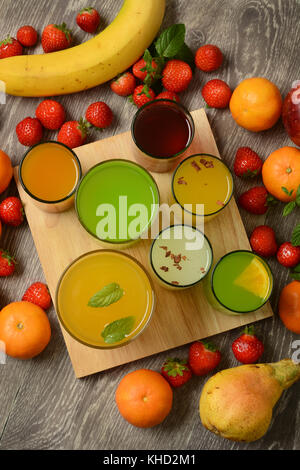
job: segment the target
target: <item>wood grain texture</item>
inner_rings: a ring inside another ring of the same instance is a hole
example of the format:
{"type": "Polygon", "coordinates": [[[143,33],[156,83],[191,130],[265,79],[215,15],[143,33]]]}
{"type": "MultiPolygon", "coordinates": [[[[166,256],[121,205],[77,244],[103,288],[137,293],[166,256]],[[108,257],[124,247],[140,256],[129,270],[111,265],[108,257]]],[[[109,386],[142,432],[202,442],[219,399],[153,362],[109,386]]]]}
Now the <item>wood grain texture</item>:
{"type": "MultiPolygon", "coordinates": [[[[142,335],[131,343],[123,347],[105,351],[87,347],[75,340],[63,329],[63,333],[76,376],[81,377],[170,349],[271,316],[272,312],[268,303],[255,313],[237,316],[225,315],[213,309],[207,301],[201,285],[181,292],[168,290],[160,286],[153,275],[156,303],[156,307],[150,324],[142,335]]],[[[18,182],[17,186],[24,206],[27,218],[52,297],[55,303],[55,295],[58,282],[63,271],[72,261],[86,252],[101,249],[102,245],[85,231],[78,222],[75,209],[58,214],[46,213],[37,208],[18,182]],[[65,237],[66,232],[71,237],[65,237]]],[[[219,216],[206,224],[204,230],[212,245],[215,262],[227,252],[237,249],[249,249],[250,245],[234,199],[230,203],[219,216]]],[[[99,162],[115,158],[125,158],[134,162],[135,149],[130,131],[74,149],[82,165],[83,174],[99,162]]],[[[192,112],[195,125],[195,138],[186,156],[201,153],[219,155],[204,109],[192,112]]],[[[160,191],[161,205],[170,203],[172,173],[152,173],[160,191]]],[[[149,272],[148,260],[151,240],[142,240],[125,250],[143,264],[149,272]]],[[[15,167],[15,177],[18,181],[18,167],[15,167]]]]}
{"type": "MultiPolygon", "coordinates": [[[[53,309],[49,313],[53,334],[50,344],[38,358],[25,362],[8,359],[6,366],[0,364],[0,449],[7,449],[266,449],[300,449],[300,383],[287,391],[275,411],[271,428],[264,438],[252,444],[241,444],[228,442],[211,434],[203,428],[198,417],[197,405],[204,380],[195,378],[181,390],[176,392],[173,411],[162,425],[149,430],[134,429],[121,419],[113,402],[113,395],[120,378],[127,372],[143,367],[159,370],[165,357],[164,353],[78,381],[74,375],[53,309]]],[[[192,111],[203,106],[200,89],[208,79],[217,77],[226,80],[233,89],[243,78],[258,75],[274,80],[284,97],[295,79],[299,79],[300,3],[296,0],[168,0],[163,28],[177,21],[187,25],[187,41],[194,51],[203,43],[215,43],[221,47],[226,58],[223,68],[213,74],[206,74],[196,71],[189,89],[181,95],[182,102],[192,111]]],[[[0,0],[0,33],[3,38],[9,33],[15,35],[18,27],[24,24],[32,24],[41,32],[45,24],[64,21],[75,29],[77,42],[89,38],[75,26],[75,14],[84,5],[82,0],[0,0]]],[[[228,110],[209,109],[208,116],[222,156],[231,168],[236,150],[241,145],[250,146],[264,158],[276,148],[290,144],[281,122],[267,132],[254,134],[237,127],[233,121],[228,110]]],[[[11,301],[20,298],[28,285],[37,280],[44,280],[29,228],[25,225],[17,229],[5,228],[1,241],[3,246],[12,251],[19,260],[16,276],[0,280],[0,307],[11,301]]],[[[128,130],[135,110],[129,102],[111,93],[108,84],[86,92],[59,99],[68,109],[68,118],[74,119],[84,114],[87,105],[96,100],[104,100],[110,104],[116,116],[113,126],[101,134],[103,138],[128,130]]],[[[15,138],[14,127],[20,119],[33,114],[39,99],[9,98],[6,105],[0,105],[0,147],[11,155],[16,165],[25,151],[15,138]]],[[[264,361],[270,362],[292,355],[292,342],[300,337],[285,330],[276,314],[273,318],[259,323],[256,331],[265,343],[264,361]]],[[[264,215],[256,218],[241,210],[241,215],[249,236],[255,226],[266,222],[278,232],[278,243],[288,240],[299,216],[299,211],[285,219],[281,217],[282,205],[264,215]]],[[[239,329],[213,338],[223,353],[222,368],[238,365],[230,351],[231,343],[240,331],[239,329]]],[[[276,313],[280,290],[289,280],[288,271],[271,259],[271,266],[275,275],[275,288],[271,303],[276,313]]],[[[111,21],[120,7],[122,0],[98,0],[93,3],[98,7],[106,25],[111,21]]],[[[236,197],[254,183],[236,179],[236,197]]],[[[172,355],[187,356],[187,346],[172,350],[172,355]]],[[[5,195],[17,194],[13,183],[5,195]]],[[[47,132],[46,137],[54,138],[55,134],[47,132]]],[[[95,133],[90,140],[98,138],[95,133]]]]}

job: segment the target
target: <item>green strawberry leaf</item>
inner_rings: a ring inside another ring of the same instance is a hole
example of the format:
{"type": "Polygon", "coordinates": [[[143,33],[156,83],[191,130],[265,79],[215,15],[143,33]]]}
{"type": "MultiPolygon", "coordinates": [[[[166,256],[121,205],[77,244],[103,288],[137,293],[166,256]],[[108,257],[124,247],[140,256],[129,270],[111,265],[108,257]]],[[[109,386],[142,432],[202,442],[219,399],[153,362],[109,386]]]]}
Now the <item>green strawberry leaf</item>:
{"type": "Polygon", "coordinates": [[[132,331],[135,321],[135,316],[129,316],[113,322],[105,326],[104,330],[102,331],[101,335],[106,343],[111,344],[118,342],[125,338],[132,331]]]}
{"type": "Polygon", "coordinates": [[[292,189],[291,191],[287,191],[289,190],[285,187],[281,187],[282,191],[288,196],[290,197],[292,194],[294,190],[292,189]]]}
{"type": "Polygon", "coordinates": [[[171,26],[162,32],[155,43],[156,53],[161,57],[169,58],[173,58],[179,52],[182,47],[184,43],[185,35],[185,24],[176,24],[171,26]]]}
{"type": "Polygon", "coordinates": [[[116,283],[112,283],[107,285],[91,297],[88,303],[88,306],[97,308],[102,307],[106,307],[116,302],[121,299],[124,294],[123,289],[116,283]]]}
{"type": "Polygon", "coordinates": [[[287,203],[284,208],[283,212],[283,216],[287,216],[288,215],[293,211],[296,206],[296,202],[294,201],[290,201],[292,202],[287,203]]]}
{"type": "Polygon", "coordinates": [[[291,242],[293,246],[300,246],[300,222],[294,229],[292,235],[291,242]]]}

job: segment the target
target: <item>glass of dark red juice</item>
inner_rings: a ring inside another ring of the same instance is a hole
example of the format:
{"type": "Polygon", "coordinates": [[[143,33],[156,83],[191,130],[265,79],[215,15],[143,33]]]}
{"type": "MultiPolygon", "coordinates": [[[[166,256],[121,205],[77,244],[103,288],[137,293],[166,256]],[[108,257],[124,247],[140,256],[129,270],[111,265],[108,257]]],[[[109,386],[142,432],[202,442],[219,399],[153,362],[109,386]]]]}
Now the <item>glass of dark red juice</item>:
{"type": "Polygon", "coordinates": [[[180,104],[174,101],[163,99],[159,99],[147,103],[140,108],[135,115],[133,120],[131,129],[133,141],[135,145],[135,151],[134,155],[136,160],[149,171],[158,172],[165,172],[172,171],[189,147],[193,139],[194,133],[194,122],[192,117],[188,110],[180,104]]]}

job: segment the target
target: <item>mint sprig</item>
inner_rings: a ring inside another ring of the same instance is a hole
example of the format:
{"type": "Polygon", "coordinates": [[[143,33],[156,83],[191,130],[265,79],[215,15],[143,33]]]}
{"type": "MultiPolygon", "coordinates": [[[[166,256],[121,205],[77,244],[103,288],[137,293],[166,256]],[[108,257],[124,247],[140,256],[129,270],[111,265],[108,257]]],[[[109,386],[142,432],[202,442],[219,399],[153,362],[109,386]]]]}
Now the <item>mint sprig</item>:
{"type": "Polygon", "coordinates": [[[163,31],[155,43],[155,48],[158,56],[166,58],[173,58],[179,52],[182,47],[184,43],[186,30],[184,24],[175,24],[163,31]]]}
{"type": "Polygon", "coordinates": [[[92,296],[88,302],[88,306],[96,308],[103,307],[107,307],[113,303],[118,302],[124,294],[123,289],[116,283],[110,283],[104,287],[99,291],[92,296]]]}
{"type": "Polygon", "coordinates": [[[122,341],[127,335],[129,335],[133,328],[135,321],[135,316],[130,316],[115,321],[107,325],[102,332],[101,334],[106,344],[111,344],[122,341]]]}
{"type": "MultiPolygon", "coordinates": [[[[286,216],[290,214],[296,207],[300,207],[300,184],[297,190],[295,200],[288,202],[285,206],[283,212],[283,216],[286,216]]],[[[291,197],[294,191],[293,189],[289,191],[286,187],[281,187],[282,191],[288,196],[291,197]]]]}

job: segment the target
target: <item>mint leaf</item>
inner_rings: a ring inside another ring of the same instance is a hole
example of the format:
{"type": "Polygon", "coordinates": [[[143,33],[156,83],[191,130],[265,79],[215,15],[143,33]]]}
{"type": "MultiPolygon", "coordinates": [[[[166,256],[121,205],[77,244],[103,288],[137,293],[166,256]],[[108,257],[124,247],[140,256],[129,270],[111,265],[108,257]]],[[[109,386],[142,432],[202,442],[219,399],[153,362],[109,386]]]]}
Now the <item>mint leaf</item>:
{"type": "Polygon", "coordinates": [[[175,24],[163,31],[155,43],[155,47],[157,52],[159,56],[168,58],[172,58],[179,52],[182,47],[184,43],[185,35],[185,24],[175,24]]]}
{"type": "Polygon", "coordinates": [[[294,267],[293,271],[297,273],[300,273],[300,263],[295,267],[294,267]]]}
{"type": "Polygon", "coordinates": [[[292,194],[294,190],[292,189],[291,191],[287,191],[289,190],[285,187],[281,187],[282,191],[288,196],[290,197],[292,194]]]}
{"type": "Polygon", "coordinates": [[[296,197],[296,201],[295,199],[297,206],[300,206],[300,184],[297,190],[296,197]]]}
{"type": "Polygon", "coordinates": [[[106,343],[110,344],[118,342],[125,338],[132,330],[135,322],[135,317],[129,316],[113,322],[107,325],[102,332],[101,335],[106,343]]]}
{"type": "Polygon", "coordinates": [[[300,272],[293,272],[290,274],[293,279],[299,281],[300,281],[300,272]]]}
{"type": "Polygon", "coordinates": [[[107,285],[91,297],[88,303],[88,306],[97,308],[102,307],[106,307],[120,300],[124,293],[123,289],[116,283],[112,283],[107,285]]]}
{"type": "Polygon", "coordinates": [[[296,206],[296,202],[294,201],[293,201],[289,202],[289,203],[285,205],[283,212],[283,216],[287,216],[288,215],[293,211],[296,206]]]}
{"type": "Polygon", "coordinates": [[[176,59],[181,60],[189,64],[192,70],[194,71],[195,68],[194,55],[190,48],[184,43],[178,52],[174,57],[176,59]]]}
{"type": "Polygon", "coordinates": [[[292,235],[291,242],[293,246],[300,246],[300,222],[294,229],[292,235]]]}

